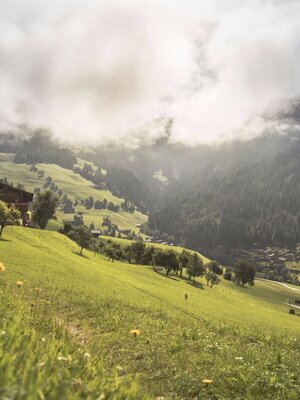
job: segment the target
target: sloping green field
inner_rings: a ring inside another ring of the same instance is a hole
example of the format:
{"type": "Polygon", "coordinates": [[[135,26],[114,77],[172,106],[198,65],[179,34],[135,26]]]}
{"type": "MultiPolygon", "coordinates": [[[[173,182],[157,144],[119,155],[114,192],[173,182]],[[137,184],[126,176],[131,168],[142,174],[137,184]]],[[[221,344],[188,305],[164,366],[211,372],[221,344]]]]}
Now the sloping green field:
{"type": "Polygon", "coordinates": [[[0,260],[6,267],[6,272],[0,275],[0,310],[4,317],[0,321],[0,331],[5,332],[0,339],[0,394],[0,398],[87,398],[95,399],[105,392],[104,398],[139,398],[139,393],[148,393],[150,397],[212,399],[298,399],[300,394],[299,374],[300,338],[300,315],[290,315],[286,303],[287,297],[293,302],[298,293],[266,282],[257,282],[255,288],[243,288],[222,280],[219,286],[209,289],[200,278],[195,285],[175,275],[167,278],[154,272],[151,267],[109,262],[101,256],[86,251],[83,257],[79,256],[77,246],[66,237],[57,233],[8,226],[0,243],[0,260]],[[56,374],[60,374],[60,397],[54,389],[56,374]],[[129,333],[133,328],[138,330],[138,336],[129,333]],[[201,381],[207,377],[213,382],[205,384],[201,381]],[[11,361],[1,357],[9,352],[11,361]],[[30,332],[26,343],[23,332],[30,332]],[[49,344],[42,349],[42,338],[49,344]],[[20,281],[24,284],[17,288],[16,281],[20,281]],[[139,382],[140,390],[136,388],[135,379],[139,382]],[[13,397],[9,397],[11,393],[18,393],[13,397]],[[30,378],[33,370],[35,379],[30,378]],[[102,387],[107,386],[107,393],[102,387]]]}
{"type": "MultiPolygon", "coordinates": [[[[6,178],[15,185],[19,183],[23,184],[28,191],[32,191],[36,188],[42,188],[46,181],[46,177],[50,176],[61,191],[62,190],[72,201],[79,200],[83,200],[91,196],[96,200],[103,201],[105,197],[108,202],[112,202],[115,204],[119,204],[124,200],[115,196],[108,190],[98,190],[93,188],[93,184],[79,175],[70,170],[61,167],[55,164],[36,164],[37,168],[45,172],[45,178],[40,179],[36,173],[30,171],[30,166],[26,164],[16,164],[11,161],[13,154],[0,153],[0,178],[6,178]]],[[[89,225],[94,222],[96,228],[101,228],[102,221],[104,217],[109,217],[114,224],[117,224],[120,229],[131,229],[137,232],[139,231],[136,227],[137,224],[142,224],[147,221],[147,217],[136,210],[133,214],[120,211],[116,213],[109,210],[97,210],[93,209],[87,210],[82,206],[76,206],[75,210],[83,213],[84,224],[89,225]]],[[[58,227],[62,227],[62,219],[73,219],[73,214],[65,214],[59,211],[58,216],[58,227]]],[[[57,224],[53,224],[51,220],[50,228],[57,229],[57,224]]]]}

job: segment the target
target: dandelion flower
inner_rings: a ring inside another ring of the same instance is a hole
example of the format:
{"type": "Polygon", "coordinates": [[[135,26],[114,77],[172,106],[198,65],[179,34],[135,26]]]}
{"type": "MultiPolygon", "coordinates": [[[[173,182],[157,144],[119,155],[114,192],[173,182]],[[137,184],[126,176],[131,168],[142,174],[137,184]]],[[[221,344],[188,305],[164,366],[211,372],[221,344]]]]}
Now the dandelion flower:
{"type": "Polygon", "coordinates": [[[138,329],[132,329],[131,331],[130,329],[130,334],[131,334],[135,336],[137,336],[141,334],[141,331],[138,329]]]}
{"type": "Polygon", "coordinates": [[[6,269],[3,263],[0,262],[0,273],[6,272],[5,271],[6,269]]]}
{"type": "Polygon", "coordinates": [[[85,359],[89,359],[91,357],[90,353],[86,352],[86,354],[85,352],[83,356],[84,358],[85,359]]]}
{"type": "Polygon", "coordinates": [[[207,385],[213,383],[213,380],[206,378],[204,379],[202,379],[202,383],[206,384],[207,385]]]}
{"type": "Polygon", "coordinates": [[[19,287],[23,286],[24,283],[21,281],[16,281],[16,285],[19,287]]]}

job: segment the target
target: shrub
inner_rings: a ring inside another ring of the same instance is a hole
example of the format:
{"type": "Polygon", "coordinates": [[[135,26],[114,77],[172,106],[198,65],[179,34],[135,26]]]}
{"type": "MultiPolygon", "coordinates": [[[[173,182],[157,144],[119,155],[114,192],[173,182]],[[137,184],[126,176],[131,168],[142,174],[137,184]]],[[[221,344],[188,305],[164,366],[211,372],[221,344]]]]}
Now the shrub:
{"type": "Polygon", "coordinates": [[[293,314],[294,315],[295,314],[295,310],[293,309],[289,309],[289,314],[293,314]]]}

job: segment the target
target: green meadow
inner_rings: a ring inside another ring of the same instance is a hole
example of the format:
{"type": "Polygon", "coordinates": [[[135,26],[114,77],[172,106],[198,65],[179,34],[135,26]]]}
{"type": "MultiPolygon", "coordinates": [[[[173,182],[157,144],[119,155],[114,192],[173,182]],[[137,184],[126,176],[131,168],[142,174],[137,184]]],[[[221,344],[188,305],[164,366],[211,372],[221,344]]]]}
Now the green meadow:
{"type": "Polygon", "coordinates": [[[168,278],[153,271],[152,267],[116,262],[108,262],[106,258],[88,251],[79,256],[77,245],[59,233],[7,226],[0,241],[0,260],[6,269],[0,276],[0,399],[137,399],[162,397],[166,399],[298,399],[300,395],[299,357],[300,353],[300,327],[299,310],[294,316],[288,313],[287,299],[292,302],[299,297],[297,292],[269,282],[257,281],[253,288],[239,287],[224,280],[212,289],[206,286],[204,279],[197,279],[194,285],[184,277],[173,275],[168,278]]]}
{"type": "MultiPolygon", "coordinates": [[[[13,154],[4,153],[0,153],[0,177],[6,177],[12,184],[22,183],[28,191],[32,191],[36,188],[42,188],[46,181],[46,177],[50,176],[61,191],[62,190],[72,201],[79,200],[83,200],[91,196],[96,200],[104,201],[105,197],[109,203],[120,204],[124,199],[115,196],[108,190],[98,190],[93,188],[93,184],[79,175],[70,170],[61,167],[55,164],[36,164],[37,168],[45,172],[45,178],[39,178],[38,175],[30,170],[30,165],[24,164],[16,164],[12,162],[13,154]]],[[[104,217],[109,217],[114,224],[117,224],[120,229],[131,229],[137,232],[139,231],[135,225],[142,224],[147,221],[147,216],[137,211],[132,214],[121,211],[117,213],[107,210],[98,210],[92,209],[88,210],[84,207],[79,205],[75,207],[76,212],[82,212],[83,219],[85,224],[89,225],[93,222],[96,228],[100,228],[104,217]]],[[[64,219],[73,219],[74,214],[64,214],[62,211],[57,213],[58,218],[57,222],[51,221],[49,225],[49,229],[56,230],[62,226],[64,219]]],[[[85,161],[80,159],[78,160],[80,167],[85,161]]]]}

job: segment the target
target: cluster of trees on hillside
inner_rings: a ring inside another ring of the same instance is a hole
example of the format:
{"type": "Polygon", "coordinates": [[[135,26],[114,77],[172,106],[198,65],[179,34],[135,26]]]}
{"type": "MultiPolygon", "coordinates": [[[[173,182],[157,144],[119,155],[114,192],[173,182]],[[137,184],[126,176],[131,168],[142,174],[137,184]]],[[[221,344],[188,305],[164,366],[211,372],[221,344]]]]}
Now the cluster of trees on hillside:
{"type": "MultiPolygon", "coordinates": [[[[89,163],[84,163],[83,168],[76,166],[73,171],[79,174],[86,179],[94,183],[100,189],[109,189],[117,196],[126,198],[121,205],[121,209],[125,212],[133,213],[135,211],[135,207],[128,199],[138,204],[143,202],[145,194],[141,195],[144,190],[143,184],[139,179],[135,177],[128,171],[120,169],[109,168],[106,174],[102,174],[101,168],[94,166],[89,163]]],[[[115,205],[111,202],[107,203],[105,198],[105,202],[96,201],[94,207],[96,209],[103,209],[107,208],[118,213],[119,205],[115,205]]]]}
{"type": "Polygon", "coordinates": [[[189,279],[195,280],[196,277],[205,276],[208,285],[212,286],[219,283],[218,275],[222,274],[222,268],[218,267],[217,270],[213,268],[217,263],[211,263],[205,266],[201,258],[197,253],[184,250],[180,253],[177,252],[171,249],[158,248],[154,246],[147,246],[142,240],[137,240],[124,247],[113,241],[100,241],[99,246],[99,252],[108,257],[110,261],[117,260],[126,261],[129,263],[145,265],[153,265],[158,272],[157,267],[162,268],[167,276],[172,272],[180,276],[182,276],[184,269],[189,279]]]}
{"type": "Polygon", "coordinates": [[[84,178],[92,182],[100,188],[100,187],[105,190],[106,186],[104,181],[105,175],[102,174],[101,168],[94,166],[93,167],[91,163],[84,163],[83,167],[81,169],[78,165],[74,167],[74,172],[79,174],[80,175],[84,178]]]}
{"type": "MultiPolygon", "coordinates": [[[[107,257],[109,261],[125,261],[131,264],[148,265],[152,265],[158,273],[162,268],[165,272],[166,277],[172,272],[182,277],[184,271],[188,278],[194,281],[196,277],[200,277],[204,276],[208,287],[212,287],[220,282],[220,277],[223,273],[223,269],[216,261],[212,261],[205,266],[200,256],[195,252],[188,251],[184,249],[179,253],[171,249],[165,249],[152,246],[148,246],[141,240],[133,241],[130,245],[124,246],[112,240],[102,240],[98,241],[93,238],[89,229],[85,226],[81,226],[71,229],[67,235],[79,245],[81,255],[84,248],[97,252],[107,257]]],[[[255,277],[255,269],[252,265],[245,261],[239,261],[234,266],[232,272],[225,271],[224,278],[232,281],[238,285],[244,286],[246,284],[253,286],[255,277]]]]}
{"type": "MultiPolygon", "coordinates": [[[[184,250],[180,253],[174,251],[169,249],[162,249],[152,246],[147,246],[142,240],[134,241],[129,245],[122,247],[120,244],[110,240],[106,241],[100,240],[98,243],[92,236],[89,229],[85,226],[81,226],[72,228],[67,235],[79,245],[81,255],[84,248],[98,252],[106,256],[112,263],[114,260],[125,261],[131,264],[150,265],[164,269],[166,277],[172,272],[182,276],[184,268],[188,278],[195,280],[195,278],[206,274],[207,285],[213,286],[219,282],[214,268],[209,265],[207,271],[200,256],[197,253],[184,250]]],[[[222,269],[218,267],[218,274],[221,270],[222,275],[222,269]]]]}
{"type": "Polygon", "coordinates": [[[30,167],[30,171],[36,173],[39,178],[42,179],[45,177],[45,173],[44,170],[40,169],[33,163],[30,167]]]}
{"type": "Polygon", "coordinates": [[[110,201],[108,202],[106,198],[105,197],[102,201],[100,200],[94,200],[94,196],[89,196],[88,198],[80,200],[76,200],[74,203],[74,206],[83,205],[86,209],[87,210],[94,208],[95,210],[99,210],[106,209],[116,213],[121,209],[119,208],[123,209],[121,203],[121,206],[110,201]]]}
{"type": "Polygon", "coordinates": [[[14,159],[14,163],[25,163],[29,164],[42,163],[53,163],[58,165],[64,168],[72,169],[77,160],[75,156],[71,150],[62,147],[57,143],[54,140],[51,136],[50,132],[40,129],[32,132],[28,132],[26,139],[22,143],[17,150],[14,159]]]}

